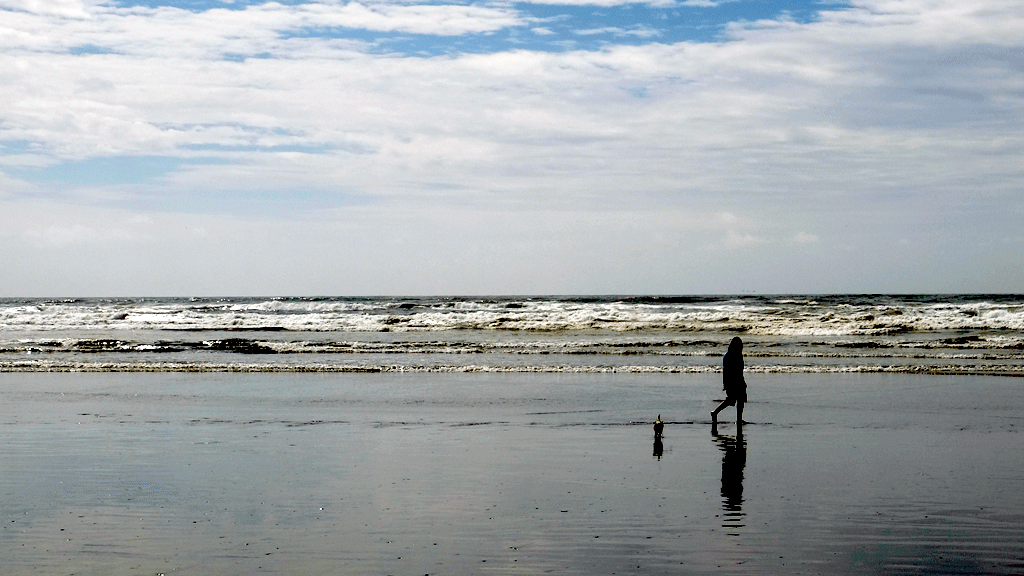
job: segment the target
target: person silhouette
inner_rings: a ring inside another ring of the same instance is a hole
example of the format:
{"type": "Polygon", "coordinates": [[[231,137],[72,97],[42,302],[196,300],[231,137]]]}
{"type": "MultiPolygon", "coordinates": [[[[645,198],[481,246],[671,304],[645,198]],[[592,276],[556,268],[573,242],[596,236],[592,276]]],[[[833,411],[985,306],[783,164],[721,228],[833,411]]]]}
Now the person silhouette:
{"type": "Polygon", "coordinates": [[[734,336],[723,359],[723,386],[727,397],[711,414],[713,424],[717,424],[717,415],[728,406],[735,405],[737,410],[737,427],[744,423],[742,417],[744,405],[747,399],[746,386],[743,376],[744,365],[742,355],[742,340],[734,336]]]}

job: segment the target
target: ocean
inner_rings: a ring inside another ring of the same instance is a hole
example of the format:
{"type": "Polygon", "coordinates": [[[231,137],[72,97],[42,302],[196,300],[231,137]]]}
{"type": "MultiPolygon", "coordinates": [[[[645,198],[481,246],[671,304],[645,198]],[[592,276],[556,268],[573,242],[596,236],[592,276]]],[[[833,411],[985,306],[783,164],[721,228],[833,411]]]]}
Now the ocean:
{"type": "Polygon", "coordinates": [[[379,372],[696,373],[717,371],[726,346],[733,336],[742,337],[748,373],[886,373],[1024,375],[1024,295],[742,295],[738,296],[353,297],[106,298],[0,298],[0,372],[90,371],[161,372],[379,372]]]}

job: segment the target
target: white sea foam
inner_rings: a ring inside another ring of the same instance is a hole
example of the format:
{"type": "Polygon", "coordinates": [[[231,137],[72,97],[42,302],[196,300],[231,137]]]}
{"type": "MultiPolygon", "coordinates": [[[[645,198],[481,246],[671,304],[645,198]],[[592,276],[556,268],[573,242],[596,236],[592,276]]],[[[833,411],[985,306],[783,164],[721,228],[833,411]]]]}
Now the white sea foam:
{"type": "MultiPolygon", "coordinates": [[[[717,367],[709,365],[687,366],[620,365],[616,366],[574,365],[565,364],[557,365],[423,364],[348,364],[314,363],[290,364],[190,362],[80,362],[23,360],[14,362],[0,361],[0,372],[183,372],[208,373],[212,372],[239,373],[299,373],[308,372],[331,373],[564,373],[587,374],[615,373],[626,374],[705,374],[718,372],[717,367]]],[[[894,365],[855,364],[851,365],[827,365],[805,366],[783,365],[757,365],[747,370],[751,374],[809,374],[864,373],[1021,376],[1020,366],[992,365],[985,366],[936,364],[894,365]]]]}
{"type": "Polygon", "coordinates": [[[711,302],[704,304],[659,305],[545,300],[403,302],[399,299],[376,301],[292,301],[270,300],[215,304],[190,302],[141,303],[103,301],[0,306],[0,330],[129,330],[136,329],[199,330],[277,328],[296,331],[336,331],[343,332],[481,330],[545,331],[600,330],[624,332],[650,330],[705,331],[734,331],[762,335],[808,336],[874,335],[947,330],[1024,330],[1024,307],[1021,303],[999,304],[984,302],[854,306],[849,304],[823,305],[782,300],[773,305],[711,302]]]}
{"type": "MultiPolygon", "coordinates": [[[[787,297],[462,298],[313,298],[0,300],[0,371],[29,355],[72,366],[99,360],[111,366],[136,363],[140,366],[194,366],[198,362],[231,363],[231,359],[260,357],[259,366],[296,368],[332,355],[341,357],[390,355],[403,367],[415,370],[421,361],[433,371],[461,354],[455,366],[483,366],[496,370],[551,370],[550,366],[532,361],[512,361],[514,357],[551,355],[569,370],[623,369],[627,357],[653,370],[687,370],[722,353],[722,346],[738,334],[748,343],[744,353],[756,365],[779,365],[802,371],[852,369],[868,359],[871,366],[890,360],[901,371],[928,364],[999,372],[999,363],[1024,374],[1024,297],[791,296],[787,297]]],[[[369,359],[378,371],[383,364],[369,359]]],[[[328,365],[345,363],[335,357],[328,365]]]]}

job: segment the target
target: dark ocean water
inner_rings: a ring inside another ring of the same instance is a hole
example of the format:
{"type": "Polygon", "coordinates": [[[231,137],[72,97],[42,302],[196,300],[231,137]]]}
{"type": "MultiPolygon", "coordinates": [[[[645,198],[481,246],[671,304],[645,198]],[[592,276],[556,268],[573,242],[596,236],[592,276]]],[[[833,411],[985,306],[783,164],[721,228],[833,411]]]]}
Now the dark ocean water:
{"type": "Polygon", "coordinates": [[[787,295],[783,296],[422,297],[316,297],[0,299],[0,371],[93,371],[582,372],[716,372],[729,340],[736,335],[744,339],[748,371],[772,373],[872,372],[1024,375],[1024,295],[787,295]]]}

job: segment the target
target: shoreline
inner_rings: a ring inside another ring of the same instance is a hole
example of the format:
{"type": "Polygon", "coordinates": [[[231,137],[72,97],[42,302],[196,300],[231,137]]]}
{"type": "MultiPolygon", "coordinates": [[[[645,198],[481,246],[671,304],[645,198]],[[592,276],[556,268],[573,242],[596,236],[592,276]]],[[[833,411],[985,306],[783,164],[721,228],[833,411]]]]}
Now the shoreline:
{"type": "MultiPolygon", "coordinates": [[[[312,363],[294,364],[199,362],[94,362],[25,360],[21,361],[0,361],[0,373],[251,373],[456,373],[615,374],[698,374],[721,373],[720,367],[710,364],[679,366],[623,365],[618,366],[569,364],[524,366],[520,365],[444,364],[433,365],[312,363]]],[[[1024,366],[981,367],[901,365],[871,365],[764,366],[752,365],[746,367],[745,373],[770,375],[783,374],[830,375],[841,374],[891,374],[949,376],[1024,377],[1024,366]]]]}

